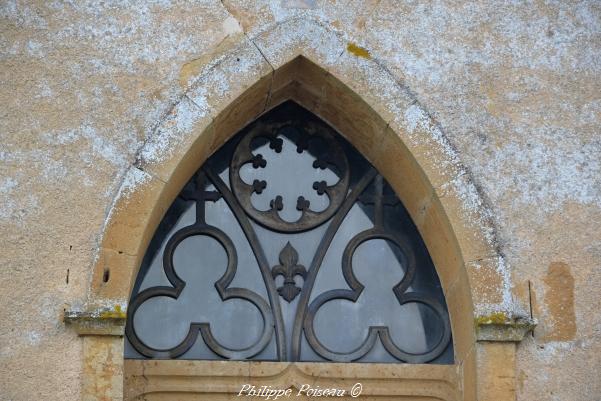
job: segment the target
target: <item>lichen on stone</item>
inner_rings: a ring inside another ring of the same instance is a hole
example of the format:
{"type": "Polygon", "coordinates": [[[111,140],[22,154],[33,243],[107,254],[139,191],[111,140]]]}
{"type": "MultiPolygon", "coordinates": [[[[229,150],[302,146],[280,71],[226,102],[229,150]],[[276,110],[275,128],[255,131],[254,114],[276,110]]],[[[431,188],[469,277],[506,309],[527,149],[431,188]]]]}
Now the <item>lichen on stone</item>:
{"type": "Polygon", "coordinates": [[[371,59],[371,55],[369,51],[367,49],[357,45],[357,44],[350,42],[349,42],[347,46],[347,51],[358,57],[364,58],[367,59],[371,59]]]}

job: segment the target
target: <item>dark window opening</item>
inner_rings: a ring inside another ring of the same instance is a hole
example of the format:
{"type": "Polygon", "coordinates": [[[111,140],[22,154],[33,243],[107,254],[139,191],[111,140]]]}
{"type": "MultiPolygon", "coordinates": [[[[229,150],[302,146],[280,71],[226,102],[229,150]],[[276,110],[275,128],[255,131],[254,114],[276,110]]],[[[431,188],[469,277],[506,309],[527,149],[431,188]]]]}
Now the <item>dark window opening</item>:
{"type": "Polygon", "coordinates": [[[453,363],[453,351],[447,307],[434,265],[412,220],[389,184],[354,147],[319,118],[289,101],[250,124],[215,153],[188,182],[161,222],[147,250],[131,297],[126,328],[126,358],[295,361],[453,363]]]}

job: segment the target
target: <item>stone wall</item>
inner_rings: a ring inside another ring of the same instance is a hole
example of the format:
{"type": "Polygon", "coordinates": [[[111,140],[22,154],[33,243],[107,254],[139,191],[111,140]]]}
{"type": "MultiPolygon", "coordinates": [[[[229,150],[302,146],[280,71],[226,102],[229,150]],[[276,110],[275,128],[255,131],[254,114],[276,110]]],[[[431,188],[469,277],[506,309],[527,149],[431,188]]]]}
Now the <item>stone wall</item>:
{"type": "MultiPolygon", "coordinates": [[[[398,80],[430,114],[466,166],[492,214],[500,253],[505,257],[517,297],[531,301],[519,306],[539,321],[535,332],[517,345],[517,400],[587,400],[600,398],[601,340],[601,157],[601,6],[595,1],[515,4],[495,2],[424,2],[284,0],[175,2],[159,1],[2,2],[0,6],[1,143],[0,154],[0,234],[2,238],[0,316],[0,400],[60,399],[77,401],[81,396],[83,340],[63,323],[63,311],[80,308],[86,299],[103,230],[125,173],[141,147],[201,69],[232,41],[253,37],[290,18],[303,17],[318,21],[347,40],[352,57],[369,56],[398,80]]],[[[472,267],[486,277],[487,262],[472,267]]]]}

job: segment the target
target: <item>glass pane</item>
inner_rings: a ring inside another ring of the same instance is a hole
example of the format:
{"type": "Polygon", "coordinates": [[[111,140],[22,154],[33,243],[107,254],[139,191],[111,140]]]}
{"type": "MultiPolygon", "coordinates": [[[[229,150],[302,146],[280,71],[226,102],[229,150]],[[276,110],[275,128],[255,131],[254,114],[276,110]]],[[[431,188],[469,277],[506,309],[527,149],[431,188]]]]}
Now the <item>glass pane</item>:
{"type": "Polygon", "coordinates": [[[356,150],[326,124],[291,101],[266,114],[230,140],[192,177],[159,226],[143,261],[128,309],[126,358],[239,359],[360,362],[453,363],[453,354],[450,327],[445,301],[434,266],[410,217],[388,184],[356,150]]]}

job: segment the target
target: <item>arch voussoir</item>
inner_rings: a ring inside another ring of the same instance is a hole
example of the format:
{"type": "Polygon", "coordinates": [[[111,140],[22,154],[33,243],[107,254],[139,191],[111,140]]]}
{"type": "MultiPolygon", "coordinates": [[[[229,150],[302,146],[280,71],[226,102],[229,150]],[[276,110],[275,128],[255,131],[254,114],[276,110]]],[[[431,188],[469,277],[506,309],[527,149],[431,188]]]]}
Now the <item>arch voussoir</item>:
{"type": "MultiPolygon", "coordinates": [[[[401,83],[368,51],[358,54],[346,39],[318,22],[297,18],[286,21],[252,38],[242,36],[208,62],[193,79],[190,87],[139,152],[136,167],[162,183],[154,186],[162,195],[153,195],[152,199],[170,200],[205,159],[238,130],[267,110],[286,100],[292,99],[324,119],[344,135],[379,168],[400,194],[430,249],[441,248],[440,255],[435,257],[443,285],[447,290],[458,280],[464,280],[465,291],[471,292],[473,286],[478,294],[494,293],[471,299],[477,315],[497,310],[512,313],[510,275],[496,246],[490,212],[457,154],[438,126],[401,83]],[[497,286],[487,282],[485,287],[477,288],[481,282],[473,267],[478,260],[484,260],[498,272],[497,286]]],[[[114,249],[114,245],[104,246],[119,237],[112,232],[113,222],[108,222],[102,248],[114,249]]],[[[117,197],[110,220],[123,213],[128,204],[117,197]]],[[[143,246],[128,249],[136,259],[143,246]]],[[[155,215],[139,221],[157,223],[155,215]]],[[[120,294],[120,299],[127,299],[128,294],[120,294]]]]}
{"type": "MultiPolygon", "coordinates": [[[[189,79],[190,85],[139,151],[136,162],[126,174],[108,215],[91,277],[88,304],[108,308],[118,305],[117,318],[122,319],[141,260],[151,237],[167,209],[187,181],[209,156],[239,130],[268,110],[287,100],[293,100],[317,115],[335,128],[368,158],[394,188],[415,222],[436,266],[444,290],[451,319],[456,360],[464,382],[463,393],[473,392],[475,372],[475,351],[478,334],[473,321],[488,323],[487,316],[499,313],[507,319],[500,324],[511,324],[520,313],[514,306],[510,269],[506,264],[496,241],[492,214],[469,172],[439,126],[402,83],[367,49],[362,49],[343,35],[314,20],[295,18],[275,25],[251,38],[241,34],[226,43],[198,68],[199,72],[189,79]],[[112,271],[106,281],[106,269],[112,271]]],[[[95,319],[103,315],[89,310],[85,318],[95,319]]]]}
{"type": "MultiPolygon", "coordinates": [[[[117,196],[102,242],[103,255],[121,247],[129,257],[120,269],[128,285],[117,286],[115,291],[108,291],[96,280],[92,289],[95,295],[105,298],[108,294],[121,301],[126,300],[143,251],[166,208],[196,169],[220,146],[236,132],[267,110],[286,100],[296,101],[335,127],[369,159],[393,185],[415,221],[431,253],[449,299],[462,298],[455,304],[448,302],[455,333],[463,332],[467,345],[456,347],[458,354],[467,353],[474,338],[472,322],[460,324],[459,314],[470,316],[504,310],[511,314],[510,275],[496,247],[490,214],[467,170],[461,163],[457,154],[438,126],[401,83],[367,51],[357,54],[356,46],[321,24],[311,20],[293,19],[282,23],[252,39],[242,36],[212,60],[191,80],[192,84],[139,152],[134,174],[147,177],[129,191],[129,196],[117,196]],[[475,261],[483,261],[489,271],[496,271],[498,280],[483,279],[475,261]]],[[[102,256],[94,270],[105,269],[99,265],[110,258],[102,256]]]]}

